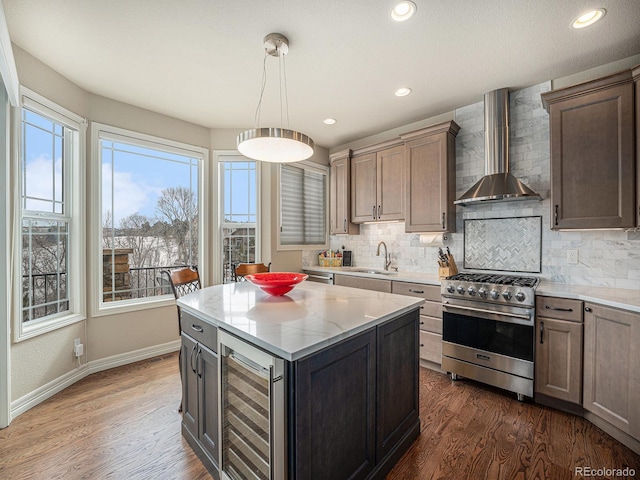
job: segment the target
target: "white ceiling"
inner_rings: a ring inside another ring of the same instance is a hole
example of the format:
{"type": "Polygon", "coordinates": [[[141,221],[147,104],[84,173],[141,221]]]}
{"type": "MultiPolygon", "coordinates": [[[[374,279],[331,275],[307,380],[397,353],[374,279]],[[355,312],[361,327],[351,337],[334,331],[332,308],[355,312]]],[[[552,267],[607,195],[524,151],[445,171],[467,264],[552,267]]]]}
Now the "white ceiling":
{"type": "MultiPolygon", "coordinates": [[[[503,87],[515,89],[579,72],[640,53],[640,0],[416,0],[417,14],[407,22],[395,23],[388,16],[394,0],[49,0],[2,0],[10,35],[13,42],[87,91],[212,128],[253,128],[262,72],[263,36],[276,31],[289,37],[290,49],[286,63],[291,128],[309,134],[319,145],[329,148],[480,101],[484,92],[503,87]],[[597,6],[608,10],[603,20],[589,28],[574,30],[568,25],[577,15],[597,6]],[[401,99],[392,95],[399,86],[410,86],[414,93],[401,99]],[[322,123],[327,116],[339,121],[331,127],[322,123]]],[[[277,93],[277,59],[269,57],[261,126],[281,126],[277,93]]]]}

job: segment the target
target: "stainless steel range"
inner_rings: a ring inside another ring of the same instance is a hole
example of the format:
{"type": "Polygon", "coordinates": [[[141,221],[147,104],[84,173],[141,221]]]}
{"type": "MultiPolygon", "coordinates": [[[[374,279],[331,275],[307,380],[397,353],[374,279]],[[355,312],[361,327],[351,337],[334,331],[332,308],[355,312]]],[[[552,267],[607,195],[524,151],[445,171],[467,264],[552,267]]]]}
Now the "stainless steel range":
{"type": "Polygon", "coordinates": [[[443,326],[442,369],[451,373],[452,379],[456,380],[458,375],[511,391],[516,393],[520,401],[524,396],[533,397],[535,325],[535,291],[540,279],[533,277],[478,273],[460,273],[443,280],[441,290],[443,301],[443,326]]]}

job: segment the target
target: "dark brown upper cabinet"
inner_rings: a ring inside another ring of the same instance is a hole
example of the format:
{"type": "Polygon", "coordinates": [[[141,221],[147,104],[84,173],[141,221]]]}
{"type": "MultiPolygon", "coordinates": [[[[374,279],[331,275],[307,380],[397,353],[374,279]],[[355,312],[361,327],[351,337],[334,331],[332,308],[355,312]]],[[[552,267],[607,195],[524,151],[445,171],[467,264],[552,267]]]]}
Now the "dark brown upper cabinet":
{"type": "Polygon", "coordinates": [[[356,151],[351,160],[351,218],[353,223],[400,220],[404,220],[404,179],[403,172],[404,168],[403,153],[404,149],[396,140],[395,145],[383,144],[356,151]]]}
{"type": "Polygon", "coordinates": [[[351,222],[350,207],[350,191],[351,187],[350,180],[351,174],[350,170],[351,154],[351,150],[347,149],[336,153],[330,156],[331,161],[330,184],[330,234],[335,235],[356,235],[360,233],[360,226],[351,222]]]}
{"type": "Polygon", "coordinates": [[[634,87],[632,72],[628,70],[610,76],[570,87],[548,92],[542,95],[543,103],[550,115],[551,189],[551,228],[555,230],[568,229],[606,229],[629,228],[636,226],[638,218],[636,199],[636,169],[634,109],[634,87]]]}
{"type": "Polygon", "coordinates": [[[450,121],[401,135],[405,142],[405,178],[406,200],[405,231],[409,233],[422,232],[456,232],[456,212],[454,203],[456,192],[455,138],[460,128],[455,122],[450,121]]]}

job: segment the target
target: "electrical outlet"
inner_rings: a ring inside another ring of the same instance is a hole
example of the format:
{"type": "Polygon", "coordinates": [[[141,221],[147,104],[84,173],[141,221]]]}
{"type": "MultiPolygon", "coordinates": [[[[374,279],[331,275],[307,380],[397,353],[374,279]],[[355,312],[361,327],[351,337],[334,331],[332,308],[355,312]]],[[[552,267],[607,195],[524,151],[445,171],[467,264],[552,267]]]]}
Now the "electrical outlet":
{"type": "Polygon", "coordinates": [[[567,264],[572,265],[576,265],[579,263],[578,260],[578,250],[576,249],[569,249],[571,250],[567,250],[567,264]]]}
{"type": "Polygon", "coordinates": [[[84,346],[81,342],[81,338],[78,338],[74,339],[74,353],[75,357],[80,357],[83,355],[84,351],[84,346]]]}

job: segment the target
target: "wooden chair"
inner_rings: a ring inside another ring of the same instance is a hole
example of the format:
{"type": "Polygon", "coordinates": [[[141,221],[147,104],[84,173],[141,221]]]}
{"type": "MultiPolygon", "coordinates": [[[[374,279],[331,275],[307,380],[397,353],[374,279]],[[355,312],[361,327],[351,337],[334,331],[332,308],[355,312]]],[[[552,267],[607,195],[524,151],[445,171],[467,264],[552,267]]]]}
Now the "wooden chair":
{"type": "MultiPolygon", "coordinates": [[[[201,285],[200,279],[197,267],[186,267],[170,271],[164,269],[161,274],[168,276],[173,294],[176,300],[182,296],[200,289],[201,285]]],[[[179,333],[181,333],[181,311],[179,306],[177,306],[178,314],[179,333]]]]}
{"type": "Polygon", "coordinates": [[[262,273],[270,271],[271,262],[267,265],[260,263],[245,263],[237,265],[235,269],[235,282],[245,281],[245,275],[257,273],[262,273]]]}
{"type": "MultiPolygon", "coordinates": [[[[176,300],[182,296],[200,289],[201,285],[199,274],[196,267],[184,267],[173,271],[163,270],[160,274],[168,277],[174,296],[176,300]]],[[[181,325],[181,310],[179,306],[177,306],[178,318],[179,336],[182,332],[181,325]]],[[[182,346],[179,352],[179,370],[181,379],[182,381],[182,346]]],[[[179,412],[182,412],[182,400],[179,407],[179,412]]]]}

